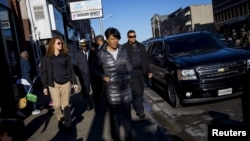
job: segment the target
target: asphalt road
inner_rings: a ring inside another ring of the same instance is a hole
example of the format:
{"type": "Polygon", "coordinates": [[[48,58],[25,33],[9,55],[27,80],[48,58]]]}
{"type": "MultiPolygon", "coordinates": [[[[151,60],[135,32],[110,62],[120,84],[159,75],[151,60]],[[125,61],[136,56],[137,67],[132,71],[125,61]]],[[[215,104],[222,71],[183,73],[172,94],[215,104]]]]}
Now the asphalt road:
{"type": "Polygon", "coordinates": [[[151,115],[167,134],[171,134],[175,139],[177,141],[208,141],[208,125],[221,125],[225,126],[230,125],[242,125],[243,118],[242,113],[241,98],[236,98],[215,102],[189,106],[185,107],[177,108],[172,108],[160,95],[150,88],[145,88],[145,104],[146,110],[151,111],[151,115]]]}

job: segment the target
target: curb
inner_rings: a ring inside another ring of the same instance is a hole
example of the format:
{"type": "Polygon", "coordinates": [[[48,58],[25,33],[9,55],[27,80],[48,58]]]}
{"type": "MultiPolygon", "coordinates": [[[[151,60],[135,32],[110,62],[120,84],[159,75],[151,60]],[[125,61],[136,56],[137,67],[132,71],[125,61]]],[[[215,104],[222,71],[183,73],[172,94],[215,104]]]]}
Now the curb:
{"type": "Polygon", "coordinates": [[[158,95],[155,91],[150,88],[145,88],[144,95],[145,101],[149,103],[152,105],[152,109],[151,110],[154,116],[155,113],[156,115],[156,117],[162,117],[156,121],[154,122],[161,121],[165,123],[156,123],[160,126],[169,132],[168,134],[171,134],[176,137],[186,141],[199,141],[198,139],[192,136],[192,135],[185,131],[185,128],[178,125],[175,121],[167,112],[169,110],[174,110],[174,108],[169,105],[166,101],[162,99],[162,97],[158,95]],[[167,108],[168,109],[163,109],[163,104],[165,108],[166,106],[167,108]]]}

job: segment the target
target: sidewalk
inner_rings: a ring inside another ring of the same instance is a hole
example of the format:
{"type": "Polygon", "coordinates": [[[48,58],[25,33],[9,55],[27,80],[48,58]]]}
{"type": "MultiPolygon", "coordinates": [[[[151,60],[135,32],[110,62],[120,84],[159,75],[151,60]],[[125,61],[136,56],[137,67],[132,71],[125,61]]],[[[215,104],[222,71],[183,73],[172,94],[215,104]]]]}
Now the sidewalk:
{"type": "MultiPolygon", "coordinates": [[[[81,94],[75,94],[71,96],[72,127],[70,132],[66,132],[58,129],[57,121],[53,111],[52,107],[45,107],[48,105],[48,97],[44,97],[40,98],[40,103],[38,103],[38,109],[40,106],[41,113],[37,115],[30,115],[24,120],[25,124],[25,129],[24,134],[26,141],[112,141],[112,138],[110,136],[109,117],[109,113],[104,111],[97,112],[97,113],[93,110],[91,111],[87,111],[81,94]],[[42,106],[45,102],[46,106],[42,106]]],[[[135,114],[134,110],[132,108],[132,124],[134,141],[168,141],[172,141],[171,135],[166,134],[163,129],[161,129],[151,117],[147,110],[145,110],[146,118],[144,119],[139,119],[135,114]]],[[[121,129],[121,136],[123,140],[124,134],[121,129]]]]}

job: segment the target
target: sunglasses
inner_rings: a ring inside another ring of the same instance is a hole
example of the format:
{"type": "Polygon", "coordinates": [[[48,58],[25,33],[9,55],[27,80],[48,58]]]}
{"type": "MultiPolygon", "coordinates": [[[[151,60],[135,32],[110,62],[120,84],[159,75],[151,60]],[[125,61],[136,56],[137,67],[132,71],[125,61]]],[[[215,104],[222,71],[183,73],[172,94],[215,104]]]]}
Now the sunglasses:
{"type": "Polygon", "coordinates": [[[132,36],[129,36],[129,38],[136,38],[136,35],[132,36]]]}
{"type": "Polygon", "coordinates": [[[61,45],[63,43],[61,42],[57,42],[57,45],[61,45]]]}

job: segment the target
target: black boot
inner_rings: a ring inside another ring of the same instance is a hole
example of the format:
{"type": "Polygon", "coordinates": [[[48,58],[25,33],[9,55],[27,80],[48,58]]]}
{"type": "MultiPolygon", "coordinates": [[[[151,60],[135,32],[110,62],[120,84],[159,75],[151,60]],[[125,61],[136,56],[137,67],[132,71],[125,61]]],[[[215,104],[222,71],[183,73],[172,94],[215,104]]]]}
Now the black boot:
{"type": "Polygon", "coordinates": [[[94,106],[93,105],[93,95],[89,95],[88,98],[87,102],[88,100],[88,105],[87,110],[90,111],[92,110],[94,106]]]}
{"type": "Polygon", "coordinates": [[[64,129],[64,124],[63,126],[64,118],[62,118],[58,120],[58,128],[59,130],[64,129]]]}
{"type": "Polygon", "coordinates": [[[68,106],[64,108],[64,124],[65,128],[69,128],[71,125],[71,111],[70,106],[69,108],[68,106]]]}

